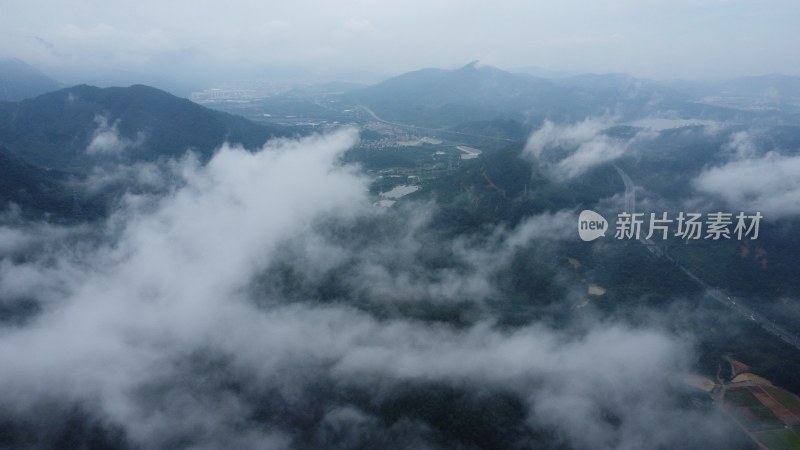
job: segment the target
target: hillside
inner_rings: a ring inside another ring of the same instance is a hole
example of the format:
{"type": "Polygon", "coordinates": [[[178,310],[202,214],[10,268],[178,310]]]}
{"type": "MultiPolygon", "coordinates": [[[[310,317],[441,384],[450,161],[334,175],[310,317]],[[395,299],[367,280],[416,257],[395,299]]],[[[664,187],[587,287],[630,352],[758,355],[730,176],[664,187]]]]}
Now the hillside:
{"type": "Polygon", "coordinates": [[[25,213],[50,213],[61,217],[75,215],[76,211],[83,211],[85,205],[76,202],[77,200],[64,188],[65,174],[54,171],[45,170],[24,162],[4,148],[0,146],[0,171],[3,175],[0,179],[0,204],[4,210],[9,203],[17,204],[25,213]]]}
{"type": "Polygon", "coordinates": [[[155,160],[159,158],[180,156],[191,148],[206,158],[224,141],[240,143],[250,148],[260,146],[270,137],[287,134],[282,128],[256,124],[240,117],[212,110],[154,88],[142,85],[127,87],[102,88],[80,85],[19,102],[0,103],[0,144],[27,161],[45,167],[82,171],[108,159],[117,162],[155,160]]]}

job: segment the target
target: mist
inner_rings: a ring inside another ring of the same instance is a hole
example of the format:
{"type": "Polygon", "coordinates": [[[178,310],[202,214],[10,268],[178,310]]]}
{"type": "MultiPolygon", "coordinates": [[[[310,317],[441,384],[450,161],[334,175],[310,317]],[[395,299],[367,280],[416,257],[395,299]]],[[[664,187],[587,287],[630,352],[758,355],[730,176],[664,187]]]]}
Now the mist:
{"type": "Polygon", "coordinates": [[[285,4],[237,1],[225,9],[210,1],[166,4],[146,1],[120,8],[98,2],[38,2],[37,7],[7,4],[1,21],[4,34],[0,48],[0,56],[20,58],[46,70],[66,82],[114,80],[113,84],[149,83],[207,85],[215,81],[259,77],[291,79],[340,76],[378,78],[422,67],[454,67],[476,59],[498,67],[585,73],[625,72],[648,78],[703,78],[777,73],[798,74],[800,63],[792,49],[798,45],[794,22],[788,19],[797,15],[797,5],[792,1],[677,2],[613,0],[600,5],[580,0],[557,4],[513,1],[502,8],[473,2],[468,5],[449,1],[327,4],[313,1],[285,4]]]}
{"type": "Polygon", "coordinates": [[[503,326],[497,305],[505,294],[498,280],[521,249],[547,258],[549,246],[575,238],[566,228],[575,220],[572,210],[530,217],[515,227],[500,227],[478,236],[447,238],[430,228],[436,205],[420,203],[407,210],[374,208],[368,197],[369,179],[355,167],[339,163],[340,156],[358,140],[356,130],[344,129],[324,135],[274,140],[254,152],[226,144],[205,164],[190,156],[171,162],[172,171],[148,172],[148,177],[169,176],[160,190],[127,195],[108,219],[96,224],[72,227],[32,223],[9,214],[0,230],[0,297],[7,308],[31,298],[39,308],[0,328],[0,390],[4,399],[0,418],[23,431],[19,441],[31,446],[57,445],[57,437],[75,430],[113,446],[159,448],[309,448],[405,447],[446,448],[479,444],[513,447],[551,446],[609,449],[656,447],[702,447],[704,443],[725,441],[726,426],[715,413],[694,410],[678,400],[687,389],[678,380],[694,363],[692,335],[676,334],[658,320],[638,324],[590,314],[559,328],[535,319],[521,326],[503,326]],[[413,312],[468,311],[459,325],[413,312]],[[431,252],[449,255],[449,264],[431,264],[431,252]],[[457,411],[461,419],[448,425],[444,417],[457,411]],[[477,425],[473,435],[460,432],[477,425]]]}

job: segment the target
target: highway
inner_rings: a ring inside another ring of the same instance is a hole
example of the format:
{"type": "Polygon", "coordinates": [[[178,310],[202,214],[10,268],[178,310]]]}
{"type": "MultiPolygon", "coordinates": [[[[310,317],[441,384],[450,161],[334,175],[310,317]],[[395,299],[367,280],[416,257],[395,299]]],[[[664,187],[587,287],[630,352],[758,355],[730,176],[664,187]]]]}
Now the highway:
{"type": "Polygon", "coordinates": [[[633,214],[635,211],[635,185],[630,177],[619,167],[615,165],[615,168],[619,174],[623,181],[625,186],[625,212],[633,214]]]}
{"type": "MultiPolygon", "coordinates": [[[[796,349],[800,351],[800,342],[796,333],[792,333],[781,327],[765,316],[746,306],[740,298],[732,297],[728,295],[721,290],[710,285],[694,274],[668,253],[661,251],[653,241],[642,238],[638,240],[653,253],[666,258],[674,264],[690,278],[704,288],[707,296],[717,301],[721,304],[729,308],[743,318],[752,321],[766,331],[782,340],[796,349]]],[[[635,191],[636,187],[631,178],[620,168],[615,166],[625,185],[625,204],[626,212],[633,213],[635,209],[635,191]]]]}

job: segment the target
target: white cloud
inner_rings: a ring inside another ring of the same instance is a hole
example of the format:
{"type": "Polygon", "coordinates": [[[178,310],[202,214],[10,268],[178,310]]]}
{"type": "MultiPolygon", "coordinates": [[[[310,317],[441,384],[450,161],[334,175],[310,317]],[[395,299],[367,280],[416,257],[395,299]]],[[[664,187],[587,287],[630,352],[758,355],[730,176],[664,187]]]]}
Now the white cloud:
{"type": "Polygon", "coordinates": [[[733,210],[750,212],[761,211],[769,220],[800,215],[800,156],[787,156],[771,152],[761,157],[734,160],[720,166],[710,168],[702,172],[692,183],[698,191],[724,200],[733,210]]]}
{"type": "Polygon", "coordinates": [[[107,117],[103,116],[96,116],[94,120],[97,126],[92,135],[91,140],[86,150],[86,154],[95,155],[99,154],[108,155],[118,155],[129,149],[134,148],[140,145],[144,142],[145,137],[143,133],[138,133],[136,139],[131,140],[120,135],[118,128],[119,122],[117,121],[110,125],[107,117]]]}
{"type": "Polygon", "coordinates": [[[736,159],[744,159],[756,157],[757,148],[752,136],[746,131],[740,131],[732,134],[729,139],[723,147],[723,150],[731,154],[732,157],[736,159]]]}
{"type": "MultiPolygon", "coordinates": [[[[302,231],[316,214],[357,209],[364,199],[365,181],[349,169],[331,167],[335,157],[354,142],[358,133],[348,130],[326,137],[313,137],[299,141],[272,141],[265,150],[254,154],[239,148],[223,147],[206,167],[189,166],[184,174],[186,187],[164,198],[154,211],[123,210],[110,220],[112,241],[86,252],[57,252],[55,264],[15,264],[6,259],[0,283],[5,289],[29,287],[29,295],[57,306],[31,327],[9,334],[0,348],[1,365],[14,367],[0,375],[16,393],[7,405],[25,408],[43,389],[58,397],[96,399],[105,415],[130,426],[131,438],[139,442],[168,438],[161,433],[185,433],[194,427],[204,427],[206,440],[227,423],[219,414],[200,405],[172,405],[157,421],[145,416],[129,395],[142,384],[155,383],[170,372],[171,358],[228,335],[240,326],[248,333],[263,319],[236,294],[264,263],[264,259],[281,239],[302,231]],[[179,427],[170,431],[162,422],[168,419],[179,427]],[[309,177],[320,183],[307,183],[309,177]]],[[[236,405],[221,406],[236,417],[236,405]]],[[[230,432],[221,438],[229,439],[236,435],[230,432]]]]}
{"type": "Polygon", "coordinates": [[[583,121],[570,125],[558,125],[547,119],[542,126],[529,137],[524,151],[537,158],[541,157],[544,151],[550,148],[557,147],[576,147],[595,138],[604,130],[614,123],[604,118],[590,117],[583,121]]]}
{"type": "Polygon", "coordinates": [[[584,173],[594,167],[614,160],[625,154],[625,147],[607,136],[599,136],[587,142],[582,143],[573,153],[557,163],[553,169],[553,174],[557,179],[564,180],[572,179],[584,173]]]}
{"type": "Polygon", "coordinates": [[[537,161],[554,180],[567,181],[575,178],[595,167],[612,161],[624,155],[631,145],[638,140],[645,139],[653,135],[652,130],[643,131],[629,139],[619,139],[608,136],[604,132],[615,123],[607,118],[590,117],[583,121],[574,124],[558,125],[548,120],[536,131],[531,134],[522,153],[524,157],[537,161]]]}
{"type": "MultiPolygon", "coordinates": [[[[574,233],[574,215],[568,211],[534,217],[511,229],[494,231],[486,242],[463,240],[443,243],[463,269],[444,269],[426,279],[419,252],[428,251],[435,236],[426,235],[426,212],[386,211],[371,206],[366,179],[352,168],[337,164],[338,157],[358,139],[354,129],[328,135],[270,142],[259,152],[224,145],[204,167],[188,157],[172,175],[182,179],[175,189],[146,203],[128,202],[99,231],[28,252],[26,260],[2,258],[0,294],[14,290],[42,301],[44,310],[23,327],[3,327],[0,342],[0,417],[43,423],[40,405],[80,405],[91,418],[120,429],[130,445],[154,448],[173,446],[259,448],[326,447],[333,424],[344,436],[341,447],[384,447],[398,439],[417,438],[416,447],[438,446],[424,417],[388,422],[337,394],[352,389],[363,392],[378,411],[389,392],[424,382],[440,383],[467,392],[511,392],[526,406],[528,422],[519,424],[532,430],[553,429],[575,447],[639,448],[653,441],[666,448],[682,440],[681,430],[690,420],[699,435],[717,427],[714,422],[673,403],[669,376],[687,369],[692,355],[684,341],[661,331],[603,322],[561,332],[536,324],[510,329],[496,326],[491,314],[461,328],[397,316],[383,317],[355,307],[363,291],[375,296],[373,301],[392,311],[392,297],[418,298],[416,306],[429,307],[438,300],[479,299],[493,290],[492,277],[520,250],[536,240],[565,239],[574,233]],[[353,269],[343,275],[366,287],[345,292],[341,301],[323,300],[317,291],[297,289],[298,299],[283,298],[266,273],[271,267],[298,264],[303,273],[322,278],[338,269],[353,269]],[[293,259],[285,253],[296,246],[302,258],[293,259]],[[395,224],[395,232],[386,234],[378,227],[395,224]],[[378,295],[387,285],[394,287],[385,297],[378,295]],[[361,237],[372,232],[377,244],[361,237]],[[664,432],[652,437],[655,425],[664,432]]],[[[17,233],[3,229],[0,238],[31,246],[17,233]]]]}

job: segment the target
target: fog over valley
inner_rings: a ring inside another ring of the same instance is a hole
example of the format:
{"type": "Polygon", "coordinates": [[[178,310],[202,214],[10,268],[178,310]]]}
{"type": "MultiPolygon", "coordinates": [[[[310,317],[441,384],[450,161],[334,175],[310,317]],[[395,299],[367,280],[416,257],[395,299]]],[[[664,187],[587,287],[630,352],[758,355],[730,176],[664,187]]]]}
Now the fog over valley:
{"type": "Polygon", "coordinates": [[[0,289],[0,449],[800,449],[800,125],[800,72],[792,1],[607,2],[407,3],[158,3],[0,2],[0,289]]]}

